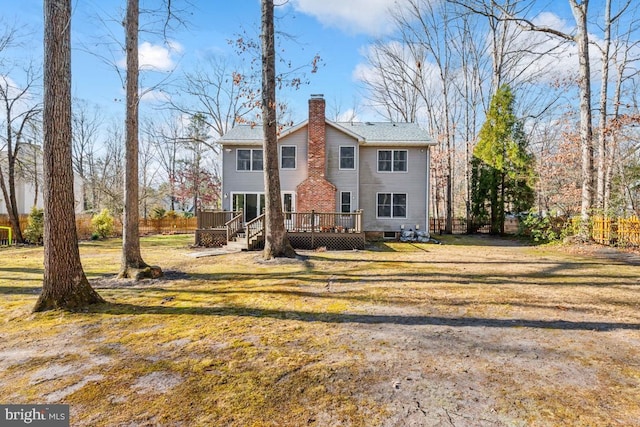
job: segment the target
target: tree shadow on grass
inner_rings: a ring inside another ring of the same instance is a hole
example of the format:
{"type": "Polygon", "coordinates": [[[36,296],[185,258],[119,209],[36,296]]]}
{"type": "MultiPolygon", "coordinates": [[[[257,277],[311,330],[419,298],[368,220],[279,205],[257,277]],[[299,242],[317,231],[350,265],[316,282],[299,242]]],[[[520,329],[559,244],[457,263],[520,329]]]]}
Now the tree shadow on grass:
{"type": "MultiPolygon", "coordinates": [[[[42,286],[35,287],[27,286],[0,286],[0,295],[22,294],[29,295],[35,295],[39,294],[42,290],[42,286]]],[[[43,280],[37,279],[41,282],[43,280]]]]}
{"type": "Polygon", "coordinates": [[[271,318],[275,319],[342,324],[350,323],[363,324],[390,324],[410,326],[486,327],[491,328],[529,328],[555,330],[579,330],[599,332],[605,332],[615,330],[640,330],[640,323],[574,321],[558,320],[502,319],[470,317],[455,317],[433,316],[365,314],[333,313],[292,310],[285,310],[263,309],[236,306],[210,307],[147,306],[131,304],[109,303],[89,307],[89,312],[117,315],[186,315],[224,317],[226,316],[239,317],[271,318]]]}

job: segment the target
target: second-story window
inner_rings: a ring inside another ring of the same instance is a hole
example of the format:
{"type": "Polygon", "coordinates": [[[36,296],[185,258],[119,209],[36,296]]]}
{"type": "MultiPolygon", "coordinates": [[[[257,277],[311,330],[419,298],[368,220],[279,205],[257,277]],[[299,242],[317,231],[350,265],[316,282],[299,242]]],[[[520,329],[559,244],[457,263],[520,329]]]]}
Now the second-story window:
{"type": "Polygon", "coordinates": [[[378,172],[407,172],[407,161],[408,157],[407,150],[378,150],[378,172]]]}
{"type": "Polygon", "coordinates": [[[259,149],[237,149],[237,171],[259,171],[263,170],[263,150],[259,149]]]}
{"type": "Polygon", "coordinates": [[[281,169],[296,169],[296,146],[281,146],[281,161],[280,165],[281,169]]]}
{"type": "Polygon", "coordinates": [[[340,169],[348,169],[352,170],[355,169],[355,147],[351,146],[341,146],[339,151],[340,157],[340,169]]]}

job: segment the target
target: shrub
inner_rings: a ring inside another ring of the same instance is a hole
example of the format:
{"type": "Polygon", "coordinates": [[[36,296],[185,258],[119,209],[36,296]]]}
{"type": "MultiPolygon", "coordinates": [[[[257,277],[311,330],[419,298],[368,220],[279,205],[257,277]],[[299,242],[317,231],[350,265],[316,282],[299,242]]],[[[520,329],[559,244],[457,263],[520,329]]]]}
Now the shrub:
{"type": "Polygon", "coordinates": [[[44,220],[44,210],[33,207],[29,215],[28,220],[28,224],[25,230],[24,235],[25,239],[30,243],[39,245],[43,244],[44,220]]]}
{"type": "Polygon", "coordinates": [[[572,233],[572,222],[560,217],[541,216],[535,213],[531,212],[520,219],[520,226],[519,234],[528,236],[532,241],[540,243],[547,243],[560,241],[572,233]]]}
{"type": "Polygon", "coordinates": [[[167,212],[164,208],[160,207],[156,207],[152,209],[151,217],[154,219],[162,219],[166,217],[167,216],[167,212]]]}
{"type": "MultiPolygon", "coordinates": [[[[103,239],[109,237],[113,235],[114,229],[114,219],[109,210],[105,208],[100,213],[93,216],[91,222],[94,232],[96,235],[103,239]]],[[[92,237],[93,240],[93,234],[92,237]]]]}

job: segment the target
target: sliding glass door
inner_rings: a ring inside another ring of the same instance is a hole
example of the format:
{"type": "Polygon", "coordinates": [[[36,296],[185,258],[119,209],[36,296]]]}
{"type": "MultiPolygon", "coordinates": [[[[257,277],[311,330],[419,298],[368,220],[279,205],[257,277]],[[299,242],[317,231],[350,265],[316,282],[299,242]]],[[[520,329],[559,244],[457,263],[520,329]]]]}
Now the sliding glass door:
{"type": "Polygon", "coordinates": [[[258,216],[263,212],[265,205],[265,197],[263,193],[235,193],[233,196],[233,210],[235,211],[242,210],[244,215],[244,222],[250,221],[258,216]]]}

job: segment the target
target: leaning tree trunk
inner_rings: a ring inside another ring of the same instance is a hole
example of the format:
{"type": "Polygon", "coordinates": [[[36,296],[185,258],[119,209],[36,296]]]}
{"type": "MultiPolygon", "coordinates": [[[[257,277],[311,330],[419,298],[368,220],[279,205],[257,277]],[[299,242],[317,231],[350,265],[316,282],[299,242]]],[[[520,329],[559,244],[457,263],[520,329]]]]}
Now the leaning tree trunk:
{"type": "Polygon", "coordinates": [[[262,0],[262,97],[263,124],[264,140],[264,173],[266,212],[265,219],[265,241],[264,258],[269,259],[276,257],[295,257],[296,253],[290,243],[285,229],[280,190],[277,141],[276,94],[274,16],[274,0],[262,0]]]}
{"type": "Polygon", "coordinates": [[[163,276],[160,267],[147,265],[142,258],[140,249],[139,226],[139,198],[138,155],[139,151],[138,142],[138,108],[139,104],[138,83],[139,66],[138,53],[138,38],[139,0],[128,0],[125,26],[127,71],[126,76],[126,97],[125,174],[125,201],[123,219],[123,241],[121,269],[118,277],[140,279],[146,277],[153,278],[163,276]]]}
{"type": "Polygon", "coordinates": [[[76,310],[90,304],[105,302],[91,287],[85,275],[80,260],[75,221],[71,137],[71,57],[70,34],[71,0],[44,0],[44,108],[43,119],[44,141],[44,272],[43,289],[33,311],[41,311],[58,308],[76,310]]]}

